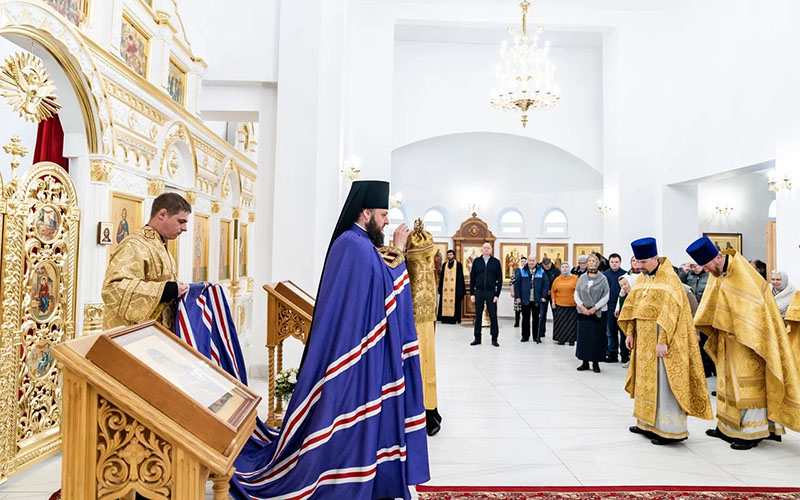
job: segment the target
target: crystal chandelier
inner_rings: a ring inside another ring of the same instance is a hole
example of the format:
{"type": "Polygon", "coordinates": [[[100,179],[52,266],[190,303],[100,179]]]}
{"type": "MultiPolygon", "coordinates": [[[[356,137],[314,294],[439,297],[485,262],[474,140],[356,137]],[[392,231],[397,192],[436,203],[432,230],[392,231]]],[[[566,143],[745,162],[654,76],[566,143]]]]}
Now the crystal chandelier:
{"type": "Polygon", "coordinates": [[[555,68],[549,59],[550,41],[546,42],[543,48],[538,46],[538,37],[544,28],[538,26],[530,35],[527,30],[527,12],[530,5],[529,0],[524,0],[520,5],[522,9],[522,33],[518,33],[512,28],[507,28],[513,39],[513,46],[508,47],[506,41],[503,42],[500,52],[501,61],[496,70],[497,89],[492,90],[490,104],[499,110],[508,111],[519,109],[522,113],[521,120],[524,128],[528,121],[527,113],[529,109],[543,109],[555,106],[559,100],[559,89],[553,82],[555,68]]]}

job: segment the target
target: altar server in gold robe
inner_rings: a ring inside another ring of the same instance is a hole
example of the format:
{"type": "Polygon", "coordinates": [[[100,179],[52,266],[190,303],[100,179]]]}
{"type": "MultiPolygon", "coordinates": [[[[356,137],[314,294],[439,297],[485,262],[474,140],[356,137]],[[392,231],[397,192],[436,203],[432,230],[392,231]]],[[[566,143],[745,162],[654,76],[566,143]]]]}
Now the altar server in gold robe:
{"type": "Polygon", "coordinates": [[[709,238],[703,237],[692,243],[686,250],[695,261],[711,274],[695,317],[696,327],[709,337],[704,348],[716,364],[717,378],[717,428],[705,431],[709,436],[716,437],[731,443],[731,448],[739,450],[751,449],[765,438],[780,441],[786,427],[800,432],[800,374],[779,309],[765,280],[740,254],[733,250],[719,251],[709,238]]]}
{"type": "Polygon", "coordinates": [[[800,291],[794,292],[794,294],[791,302],[787,309],[785,317],[785,322],[787,325],[787,331],[792,351],[799,368],[800,368],[800,291]]]}
{"type": "Polygon", "coordinates": [[[187,230],[188,219],[193,208],[181,195],[174,193],[164,193],[154,200],[148,224],[126,236],[113,252],[105,274],[102,290],[104,309],[103,328],[107,329],[120,326],[127,326],[150,320],[157,320],[171,331],[174,327],[175,300],[187,292],[189,285],[177,281],[176,265],[166,246],[168,240],[175,239],[187,230]]]}
{"type": "Polygon", "coordinates": [[[416,219],[413,232],[409,236],[406,247],[406,261],[410,282],[415,324],[419,343],[419,351],[423,388],[423,400],[426,413],[426,430],[429,437],[437,434],[441,428],[442,418],[438,411],[435,351],[435,331],[437,298],[436,271],[434,261],[436,251],[431,233],[424,230],[422,219],[416,219]]]}
{"type": "Polygon", "coordinates": [[[634,416],[638,422],[628,430],[649,437],[654,445],[663,445],[681,441],[688,438],[687,415],[709,420],[714,418],[705,378],[697,333],[694,327],[691,308],[682,284],[668,259],[658,257],[656,239],[643,238],[632,242],[631,247],[642,273],[626,299],[617,323],[626,335],[626,347],[632,351],[625,388],[634,400],[634,416]]]}

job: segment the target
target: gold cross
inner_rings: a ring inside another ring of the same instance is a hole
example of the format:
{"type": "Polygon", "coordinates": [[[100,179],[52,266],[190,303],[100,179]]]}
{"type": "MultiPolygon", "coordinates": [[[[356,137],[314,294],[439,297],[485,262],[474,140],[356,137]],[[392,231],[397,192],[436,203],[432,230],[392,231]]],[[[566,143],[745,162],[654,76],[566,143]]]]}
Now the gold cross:
{"type": "Polygon", "coordinates": [[[22,145],[21,138],[17,135],[13,135],[11,138],[9,143],[3,146],[4,151],[12,156],[11,166],[12,172],[12,179],[16,178],[17,174],[17,170],[20,164],[20,159],[28,154],[28,148],[22,145]]]}

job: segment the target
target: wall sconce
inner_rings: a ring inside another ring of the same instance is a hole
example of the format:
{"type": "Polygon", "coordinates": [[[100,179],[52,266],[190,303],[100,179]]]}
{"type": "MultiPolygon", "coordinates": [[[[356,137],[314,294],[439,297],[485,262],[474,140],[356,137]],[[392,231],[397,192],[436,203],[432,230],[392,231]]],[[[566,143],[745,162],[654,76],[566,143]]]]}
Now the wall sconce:
{"type": "Polygon", "coordinates": [[[403,203],[403,194],[401,193],[397,193],[392,195],[391,195],[389,199],[390,206],[394,208],[399,208],[403,203]]]}
{"type": "Polygon", "coordinates": [[[612,208],[607,205],[605,205],[602,199],[598,199],[597,202],[597,206],[602,215],[606,215],[610,213],[612,208]]]}
{"type": "Polygon", "coordinates": [[[735,208],[731,207],[729,207],[726,203],[724,206],[716,205],[715,208],[715,212],[720,215],[724,215],[726,216],[731,215],[735,208]]]}
{"type": "Polygon", "coordinates": [[[768,182],[769,190],[776,193],[784,189],[790,191],[792,187],[792,182],[791,175],[788,173],[779,174],[774,170],[769,173],[769,177],[768,182]]]}
{"type": "Polygon", "coordinates": [[[358,176],[360,172],[360,168],[362,161],[360,157],[356,156],[351,156],[344,161],[340,170],[340,173],[352,181],[354,181],[358,176]]]}
{"type": "Polygon", "coordinates": [[[473,216],[477,216],[478,213],[480,209],[480,204],[478,203],[468,203],[468,210],[473,216]]]}

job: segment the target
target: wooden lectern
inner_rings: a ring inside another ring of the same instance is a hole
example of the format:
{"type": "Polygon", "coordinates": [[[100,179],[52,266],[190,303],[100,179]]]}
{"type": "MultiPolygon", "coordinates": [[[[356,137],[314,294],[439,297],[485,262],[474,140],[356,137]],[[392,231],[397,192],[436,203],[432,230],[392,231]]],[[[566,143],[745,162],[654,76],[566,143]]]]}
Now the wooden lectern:
{"type": "Polygon", "coordinates": [[[157,323],[149,322],[76,339],[55,347],[54,355],[63,367],[63,441],[62,496],[63,500],[103,500],[132,499],[137,492],[153,500],[195,500],[205,498],[206,482],[213,481],[214,500],[228,499],[229,481],[234,471],[233,462],[254,429],[258,396],[157,323]]]}
{"type": "Polygon", "coordinates": [[[282,422],[282,400],[275,395],[275,379],[277,375],[283,368],[283,340],[293,336],[305,344],[309,332],[316,299],[289,280],[262,286],[268,297],[267,339],[266,346],[268,350],[268,393],[269,403],[267,425],[271,427],[279,427],[282,422]],[[277,367],[276,364],[276,350],[277,352],[277,367]]]}

